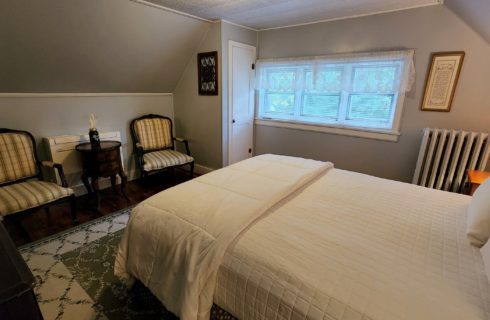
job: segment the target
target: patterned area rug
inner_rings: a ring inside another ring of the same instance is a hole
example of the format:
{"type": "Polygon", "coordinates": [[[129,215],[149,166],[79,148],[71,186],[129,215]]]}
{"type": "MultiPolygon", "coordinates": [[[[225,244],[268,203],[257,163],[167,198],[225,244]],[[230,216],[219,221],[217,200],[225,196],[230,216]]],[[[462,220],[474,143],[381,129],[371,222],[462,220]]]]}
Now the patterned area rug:
{"type": "MultiPolygon", "coordinates": [[[[43,315],[46,320],[70,320],[101,319],[115,320],[124,319],[149,319],[174,320],[178,318],[164,308],[148,289],[138,282],[130,290],[114,276],[114,262],[117,249],[123,230],[127,223],[131,208],[123,210],[95,220],[42,240],[19,248],[24,258],[37,280],[35,291],[43,315]]],[[[219,307],[213,306],[211,319],[225,320],[234,318],[219,307]]]]}
{"type": "MultiPolygon", "coordinates": [[[[71,252],[83,249],[89,244],[105,237],[117,234],[126,226],[131,208],[126,209],[73,228],[66,231],[19,248],[22,255],[35,277],[37,282],[35,292],[43,315],[46,320],[110,319],[104,313],[103,307],[92,297],[84,287],[84,284],[78,281],[77,271],[73,273],[63,261],[63,256],[70,256],[71,252]]],[[[112,266],[107,265],[106,269],[112,269],[112,266]]],[[[100,276],[92,274],[92,276],[100,276]]]]}
{"type": "Polygon", "coordinates": [[[146,319],[150,320],[155,319],[179,319],[169,312],[168,312],[146,287],[138,283],[130,290],[114,276],[114,263],[117,250],[123,230],[120,230],[79,248],[61,255],[61,260],[82,287],[93,300],[95,303],[95,308],[103,312],[108,319],[146,319]]]}

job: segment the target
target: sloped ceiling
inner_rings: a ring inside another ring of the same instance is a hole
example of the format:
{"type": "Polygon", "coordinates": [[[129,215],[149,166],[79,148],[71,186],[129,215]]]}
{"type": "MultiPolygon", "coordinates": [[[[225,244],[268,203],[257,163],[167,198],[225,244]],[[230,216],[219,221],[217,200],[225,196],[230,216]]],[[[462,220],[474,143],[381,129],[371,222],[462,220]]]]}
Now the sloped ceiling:
{"type": "Polygon", "coordinates": [[[477,32],[490,44],[490,0],[445,0],[445,5],[447,6],[455,13],[459,16],[469,25],[477,32]]]}
{"type": "Polygon", "coordinates": [[[148,0],[153,3],[208,19],[213,20],[222,19],[257,29],[274,28],[323,20],[334,19],[392,11],[430,5],[440,4],[442,0],[236,0],[232,1],[228,0],[148,0]]]}
{"type": "MultiPolygon", "coordinates": [[[[0,92],[173,92],[188,62],[209,28],[211,23],[143,5],[129,0],[9,0],[0,2],[0,92]]],[[[395,10],[413,6],[436,4],[439,0],[264,0],[150,0],[155,3],[209,18],[228,18],[234,22],[261,28],[360,14],[378,11],[395,10]],[[321,7],[333,9],[322,13],[321,7]]],[[[445,4],[478,32],[490,43],[490,0],[445,0],[445,4]]]]}
{"type": "Polygon", "coordinates": [[[10,0],[0,2],[0,92],[173,92],[176,85],[186,65],[193,54],[210,24],[206,22],[193,19],[126,0],[72,0],[68,1],[52,0],[10,0]]]}

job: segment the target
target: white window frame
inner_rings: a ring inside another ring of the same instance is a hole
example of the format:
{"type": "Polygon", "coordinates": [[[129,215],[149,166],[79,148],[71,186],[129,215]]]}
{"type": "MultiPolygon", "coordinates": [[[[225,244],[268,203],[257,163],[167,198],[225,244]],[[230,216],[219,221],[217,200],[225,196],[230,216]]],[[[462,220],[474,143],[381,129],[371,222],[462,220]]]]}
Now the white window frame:
{"type": "MultiPolygon", "coordinates": [[[[259,90],[256,99],[257,108],[255,122],[256,125],[277,127],[330,133],[351,136],[390,141],[397,141],[400,135],[400,130],[401,120],[405,98],[405,93],[399,89],[392,93],[396,102],[393,105],[393,110],[391,116],[391,127],[382,128],[380,127],[370,127],[359,125],[355,125],[355,121],[344,120],[344,122],[330,121],[315,122],[316,116],[310,119],[314,121],[302,121],[296,117],[298,112],[301,112],[304,97],[306,89],[295,91],[295,116],[288,117],[284,115],[279,116],[275,118],[261,115],[260,109],[265,98],[265,90],[259,90]]],[[[354,94],[356,92],[341,90],[341,105],[345,105],[339,109],[339,118],[345,119],[347,115],[340,113],[347,112],[348,106],[348,101],[342,99],[349,99],[349,94],[354,94]]],[[[407,72],[406,60],[401,66],[398,76],[401,78],[405,77],[407,72]]],[[[351,77],[355,74],[350,70],[346,72],[351,77]]],[[[354,65],[347,65],[347,68],[355,67],[357,63],[353,61],[354,65]]],[[[387,95],[391,93],[380,93],[380,95],[387,95]]],[[[306,68],[303,68],[301,72],[305,73],[306,68]]],[[[339,68],[345,68],[341,63],[339,68]]],[[[350,83],[352,83],[351,79],[347,79],[350,83]]],[[[344,80],[349,77],[345,75],[344,80]]]]}

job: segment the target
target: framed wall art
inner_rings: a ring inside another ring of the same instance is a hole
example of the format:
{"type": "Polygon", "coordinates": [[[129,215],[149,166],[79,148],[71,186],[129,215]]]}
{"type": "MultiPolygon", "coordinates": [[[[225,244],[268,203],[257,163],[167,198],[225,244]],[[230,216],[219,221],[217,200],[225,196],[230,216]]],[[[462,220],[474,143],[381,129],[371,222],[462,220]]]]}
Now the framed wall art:
{"type": "Polygon", "coordinates": [[[199,53],[197,57],[198,67],[198,87],[199,95],[218,95],[218,55],[217,51],[212,51],[214,52],[199,53]]]}
{"type": "Polygon", "coordinates": [[[421,110],[428,111],[436,111],[449,112],[451,107],[465,55],[465,52],[442,52],[438,53],[433,53],[431,59],[431,63],[427,77],[424,95],[422,101],[421,110]]]}

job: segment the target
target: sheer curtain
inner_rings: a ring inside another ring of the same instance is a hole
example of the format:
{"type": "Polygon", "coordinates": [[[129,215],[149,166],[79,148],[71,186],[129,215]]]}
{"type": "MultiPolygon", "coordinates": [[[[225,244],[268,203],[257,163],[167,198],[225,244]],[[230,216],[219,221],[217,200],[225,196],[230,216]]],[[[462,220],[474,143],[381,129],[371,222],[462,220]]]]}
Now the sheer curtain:
{"type": "Polygon", "coordinates": [[[396,91],[403,94],[411,90],[415,81],[415,72],[413,59],[415,50],[402,50],[400,51],[393,51],[358,53],[340,54],[321,56],[274,59],[259,59],[256,64],[256,89],[280,91],[287,90],[308,90],[312,87],[328,90],[349,90],[354,84],[350,81],[328,81],[328,77],[335,77],[335,69],[349,65],[374,67],[379,66],[378,71],[363,75],[371,80],[365,82],[369,92],[377,92],[396,91]],[[387,66],[399,66],[399,70],[387,88],[387,81],[383,81],[387,74],[382,72],[382,67],[387,66]],[[299,68],[309,71],[306,73],[297,73],[291,69],[299,68]],[[332,85],[337,87],[331,89],[332,85]]]}

